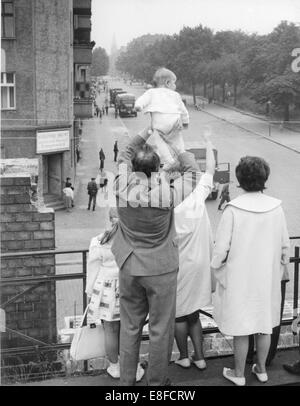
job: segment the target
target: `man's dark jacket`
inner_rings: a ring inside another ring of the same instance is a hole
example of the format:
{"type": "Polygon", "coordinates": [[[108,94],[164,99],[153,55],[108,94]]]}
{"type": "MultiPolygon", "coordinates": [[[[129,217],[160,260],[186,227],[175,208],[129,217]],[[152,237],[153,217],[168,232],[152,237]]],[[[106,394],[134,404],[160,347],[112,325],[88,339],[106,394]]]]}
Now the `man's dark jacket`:
{"type": "Polygon", "coordinates": [[[179,264],[178,245],[176,239],[176,233],[174,221],[174,208],[184,200],[196,186],[196,179],[200,179],[201,175],[193,154],[185,152],[177,156],[183,169],[184,175],[175,180],[172,186],[164,177],[160,183],[150,182],[138,173],[132,172],[131,159],[135,150],[141,146],[146,141],[141,137],[136,135],[128,144],[125,150],[121,152],[119,162],[119,174],[115,181],[115,189],[119,218],[119,227],[113,241],[112,250],[118,266],[121,271],[125,271],[134,276],[143,276],[158,275],[178,270],[179,264]],[[121,173],[121,164],[124,169],[121,173]]]}

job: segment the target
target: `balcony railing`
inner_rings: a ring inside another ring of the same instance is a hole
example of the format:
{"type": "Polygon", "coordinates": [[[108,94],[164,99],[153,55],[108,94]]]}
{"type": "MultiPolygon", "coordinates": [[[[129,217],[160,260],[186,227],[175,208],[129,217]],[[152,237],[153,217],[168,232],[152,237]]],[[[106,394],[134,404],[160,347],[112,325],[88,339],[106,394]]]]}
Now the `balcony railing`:
{"type": "MultiPolygon", "coordinates": [[[[1,304],[1,308],[5,309],[6,306],[30,290],[34,290],[34,285],[38,286],[42,283],[76,280],[82,280],[82,314],[87,305],[87,297],[85,293],[87,270],[87,260],[88,250],[52,250],[27,252],[7,253],[1,254],[0,259],[22,258],[47,255],[51,254],[57,256],[65,254],[81,254],[81,261],[75,263],[81,266],[82,273],[66,273],[44,276],[35,276],[8,278],[0,278],[0,283],[2,287],[7,286],[12,286],[23,285],[21,286],[31,285],[31,287],[1,304]]],[[[293,264],[293,311],[291,317],[283,320],[281,325],[291,325],[293,321],[297,318],[298,312],[299,277],[300,251],[300,247],[294,246],[294,256],[290,258],[290,263],[293,264]]],[[[36,339],[27,336],[26,338],[35,345],[16,348],[2,348],[2,354],[15,354],[27,352],[35,352],[38,347],[41,351],[66,349],[70,347],[70,343],[52,343],[49,336],[49,342],[44,344],[38,343],[36,339]]],[[[203,334],[219,333],[218,327],[208,327],[203,329],[203,334]]],[[[142,340],[149,340],[148,334],[143,333],[142,340]]],[[[300,237],[291,237],[291,240],[300,240],[300,237]]],[[[202,314],[211,317],[209,313],[201,311],[202,314]]]]}

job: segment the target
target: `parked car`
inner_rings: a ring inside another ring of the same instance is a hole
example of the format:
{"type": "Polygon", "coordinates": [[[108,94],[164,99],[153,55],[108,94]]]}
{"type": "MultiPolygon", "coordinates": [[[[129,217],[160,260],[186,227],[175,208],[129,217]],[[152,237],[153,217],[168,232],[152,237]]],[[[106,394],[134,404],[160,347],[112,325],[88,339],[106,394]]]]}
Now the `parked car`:
{"type": "MultiPolygon", "coordinates": [[[[220,185],[230,182],[230,163],[218,163],[218,151],[215,149],[213,149],[216,163],[215,173],[213,179],[213,189],[207,199],[210,200],[216,200],[219,193],[219,189],[220,185]]],[[[196,160],[200,167],[201,171],[205,172],[206,166],[206,148],[201,143],[197,142],[185,142],[185,147],[186,151],[193,153],[196,159],[196,160]]]]}
{"type": "Polygon", "coordinates": [[[115,101],[115,105],[118,110],[118,113],[120,117],[128,116],[132,115],[136,117],[137,113],[134,108],[135,102],[136,99],[134,95],[129,93],[121,93],[117,94],[116,93],[115,101]]]}

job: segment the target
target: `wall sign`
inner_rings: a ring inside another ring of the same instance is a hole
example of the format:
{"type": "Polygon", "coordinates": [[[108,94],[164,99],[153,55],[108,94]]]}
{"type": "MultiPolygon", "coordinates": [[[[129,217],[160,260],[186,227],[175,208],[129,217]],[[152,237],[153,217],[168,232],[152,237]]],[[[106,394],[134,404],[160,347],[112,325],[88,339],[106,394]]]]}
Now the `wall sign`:
{"type": "Polygon", "coordinates": [[[36,145],[36,153],[48,153],[69,150],[70,148],[69,130],[57,130],[55,131],[49,131],[45,132],[43,131],[37,132],[36,145]]]}

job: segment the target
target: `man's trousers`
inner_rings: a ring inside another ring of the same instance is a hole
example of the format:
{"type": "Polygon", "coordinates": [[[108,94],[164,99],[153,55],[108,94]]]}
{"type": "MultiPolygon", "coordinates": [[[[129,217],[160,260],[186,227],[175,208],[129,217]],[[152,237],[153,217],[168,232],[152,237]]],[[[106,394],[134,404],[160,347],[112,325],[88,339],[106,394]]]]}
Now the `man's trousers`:
{"type": "Polygon", "coordinates": [[[175,315],[176,301],[177,275],[178,271],[168,273],[160,275],[148,276],[134,276],[128,275],[127,271],[121,269],[119,274],[120,286],[120,317],[121,321],[120,344],[120,361],[121,383],[123,385],[130,386],[135,385],[137,365],[139,358],[140,345],[143,326],[149,312],[149,358],[147,376],[148,385],[155,386],[164,385],[167,381],[167,375],[168,365],[171,357],[174,338],[175,315]]]}

